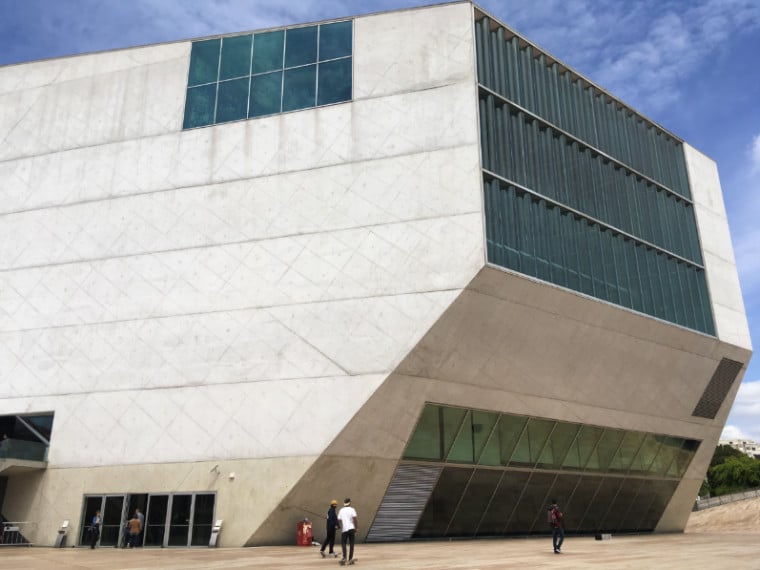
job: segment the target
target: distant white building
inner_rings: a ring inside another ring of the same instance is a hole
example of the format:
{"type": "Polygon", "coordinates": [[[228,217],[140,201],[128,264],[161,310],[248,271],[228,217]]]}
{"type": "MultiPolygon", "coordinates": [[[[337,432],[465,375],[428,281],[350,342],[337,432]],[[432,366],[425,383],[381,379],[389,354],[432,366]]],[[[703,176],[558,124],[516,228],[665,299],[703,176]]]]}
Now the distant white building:
{"type": "Polygon", "coordinates": [[[760,459],[760,444],[752,440],[720,440],[718,445],[728,445],[740,451],[753,458],[760,459]]]}

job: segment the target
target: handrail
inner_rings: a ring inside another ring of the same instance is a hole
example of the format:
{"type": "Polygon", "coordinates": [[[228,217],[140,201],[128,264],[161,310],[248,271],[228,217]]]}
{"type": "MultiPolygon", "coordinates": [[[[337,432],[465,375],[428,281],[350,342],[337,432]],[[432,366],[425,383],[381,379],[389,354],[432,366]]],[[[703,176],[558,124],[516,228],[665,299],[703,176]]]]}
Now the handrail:
{"type": "Polygon", "coordinates": [[[760,497],[760,488],[738,492],[736,493],[703,499],[698,498],[695,502],[691,512],[700,511],[709,508],[742,500],[760,497]]]}

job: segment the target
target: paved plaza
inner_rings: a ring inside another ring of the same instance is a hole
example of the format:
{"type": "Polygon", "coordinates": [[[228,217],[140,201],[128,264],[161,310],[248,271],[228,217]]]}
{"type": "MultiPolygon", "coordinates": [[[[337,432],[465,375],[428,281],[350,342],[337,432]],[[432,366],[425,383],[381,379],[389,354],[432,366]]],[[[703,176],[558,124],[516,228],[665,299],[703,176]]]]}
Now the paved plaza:
{"type": "MultiPolygon", "coordinates": [[[[567,539],[561,555],[552,554],[550,539],[513,539],[377,544],[357,544],[357,568],[430,569],[529,569],[536,568],[579,569],[612,568],[617,570],[630,569],[760,569],[760,532],[734,533],[694,533],[640,536],[613,536],[612,540],[598,541],[588,537],[567,539]]],[[[18,570],[55,569],[185,570],[196,569],[319,569],[340,567],[335,559],[322,559],[316,547],[278,547],[197,549],[140,549],[126,550],[107,548],[92,550],[84,548],[11,548],[0,550],[0,562],[3,568],[18,570]]]]}

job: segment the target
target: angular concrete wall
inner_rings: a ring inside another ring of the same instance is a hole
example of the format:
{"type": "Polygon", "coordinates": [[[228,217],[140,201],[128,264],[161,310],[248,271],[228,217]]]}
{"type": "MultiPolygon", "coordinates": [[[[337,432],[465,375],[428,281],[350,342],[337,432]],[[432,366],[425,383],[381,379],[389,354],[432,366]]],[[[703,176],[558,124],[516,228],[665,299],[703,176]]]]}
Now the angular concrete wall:
{"type": "MultiPolygon", "coordinates": [[[[187,490],[184,477],[196,462],[237,463],[236,491],[253,496],[270,483],[254,460],[297,466],[296,477],[319,455],[472,278],[484,261],[471,4],[459,4],[357,18],[354,31],[354,102],[181,132],[190,42],[177,43],[0,68],[0,138],[6,141],[0,162],[0,414],[55,411],[48,472],[37,477],[11,480],[6,514],[39,521],[45,537],[64,518],[78,520],[82,494],[187,490]],[[108,474],[96,485],[81,470],[98,467],[108,474]],[[161,472],[161,485],[151,485],[143,474],[161,472]]],[[[223,486],[218,489],[217,516],[244,526],[222,533],[222,544],[242,544],[286,490],[270,489],[268,500],[236,504],[223,486]]]]}

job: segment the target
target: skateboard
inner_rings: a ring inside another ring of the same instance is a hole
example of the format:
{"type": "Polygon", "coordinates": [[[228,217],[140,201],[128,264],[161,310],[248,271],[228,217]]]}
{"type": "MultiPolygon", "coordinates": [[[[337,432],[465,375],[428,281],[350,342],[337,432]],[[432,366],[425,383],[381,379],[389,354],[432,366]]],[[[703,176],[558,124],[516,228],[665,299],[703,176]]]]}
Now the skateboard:
{"type": "Polygon", "coordinates": [[[358,560],[359,559],[355,558],[349,561],[342,560],[338,563],[342,566],[355,564],[358,560]]]}

